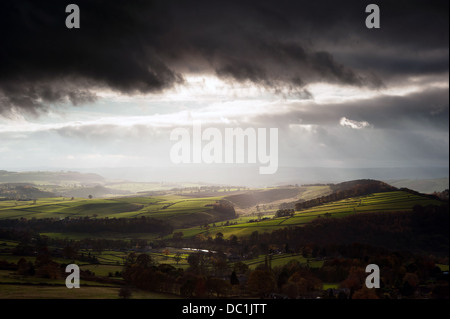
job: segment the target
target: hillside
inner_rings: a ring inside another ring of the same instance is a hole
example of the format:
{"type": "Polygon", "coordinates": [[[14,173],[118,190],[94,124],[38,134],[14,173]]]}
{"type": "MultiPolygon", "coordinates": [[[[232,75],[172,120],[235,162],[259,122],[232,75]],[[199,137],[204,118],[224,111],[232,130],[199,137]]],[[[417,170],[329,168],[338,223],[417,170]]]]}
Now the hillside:
{"type": "Polygon", "coordinates": [[[295,203],[300,200],[304,201],[331,194],[332,191],[329,185],[307,185],[298,187],[297,186],[281,187],[266,189],[248,190],[224,197],[229,201],[235,205],[237,212],[241,215],[245,215],[258,213],[272,213],[281,207],[288,208],[294,208],[295,203]]]}
{"type": "Polygon", "coordinates": [[[58,192],[59,195],[67,197],[78,197],[87,198],[90,196],[97,198],[108,197],[120,195],[129,195],[130,193],[129,191],[121,190],[114,189],[105,187],[101,185],[95,185],[97,186],[83,187],[70,188],[64,189],[59,189],[58,192]]]}
{"type": "Polygon", "coordinates": [[[278,188],[263,190],[259,190],[245,191],[239,194],[228,196],[225,198],[237,206],[241,208],[248,208],[252,206],[263,204],[285,199],[299,196],[302,191],[298,188],[293,187],[291,188],[278,188]]]}
{"type": "Polygon", "coordinates": [[[319,197],[306,201],[299,200],[295,205],[295,209],[298,211],[303,209],[312,207],[326,203],[357,196],[361,196],[370,194],[383,192],[396,191],[396,188],[383,182],[374,180],[357,180],[353,181],[350,181],[337,184],[331,184],[330,187],[332,191],[331,194],[319,197]]]}
{"type": "Polygon", "coordinates": [[[40,190],[33,185],[24,183],[23,184],[9,183],[4,184],[0,184],[0,199],[5,200],[28,200],[42,198],[50,197],[54,197],[56,195],[53,193],[40,190]]]}
{"type": "Polygon", "coordinates": [[[0,201],[0,220],[13,219],[58,219],[93,219],[127,218],[131,219],[145,217],[153,218],[164,221],[175,227],[183,227],[206,224],[235,218],[235,210],[227,201],[223,201],[222,197],[188,198],[181,196],[155,196],[153,197],[127,197],[111,199],[97,199],[67,198],[59,197],[17,202],[13,201],[0,201]]]}
{"type": "Polygon", "coordinates": [[[286,227],[303,226],[319,218],[342,217],[377,212],[401,212],[412,211],[415,205],[442,205],[443,202],[430,195],[425,195],[406,189],[399,190],[385,183],[371,180],[358,180],[338,184],[295,186],[256,190],[239,190],[230,195],[201,197],[203,193],[197,193],[193,196],[175,195],[165,195],[101,199],[97,198],[87,199],[66,197],[50,198],[19,202],[7,200],[0,202],[0,219],[61,219],[68,218],[72,219],[91,218],[99,219],[114,218],[154,218],[168,223],[176,231],[183,231],[187,237],[202,233],[207,236],[220,232],[227,237],[232,235],[243,236],[249,235],[254,231],[267,232],[286,227]],[[295,200],[297,211],[282,217],[276,217],[277,209],[293,204],[295,200]],[[239,207],[249,210],[250,214],[239,214],[239,207]],[[208,230],[202,227],[209,224],[208,230]],[[214,225],[220,221],[223,225],[214,225]]]}
{"type": "Polygon", "coordinates": [[[427,255],[432,253],[448,257],[449,241],[449,224],[448,203],[441,206],[416,206],[406,213],[402,211],[380,211],[369,214],[348,215],[342,218],[317,218],[300,228],[281,228],[258,238],[260,241],[272,244],[287,244],[291,247],[306,245],[310,243],[317,245],[330,247],[334,245],[361,245],[365,244],[392,250],[408,251],[427,255]]]}
{"type": "MultiPolygon", "coordinates": [[[[221,232],[227,237],[234,235],[239,236],[247,236],[256,231],[260,233],[269,232],[287,227],[302,227],[319,218],[340,218],[348,216],[373,213],[404,212],[411,212],[418,205],[424,206],[432,205],[441,206],[447,203],[421,194],[417,194],[405,191],[391,191],[389,192],[375,193],[367,195],[348,198],[321,204],[296,212],[293,216],[279,217],[267,217],[261,220],[255,219],[244,219],[240,222],[229,226],[221,226],[209,231],[213,233],[221,232]]],[[[200,229],[192,230],[188,233],[194,235],[205,232],[200,229]]]]}
{"type": "MultiPolygon", "coordinates": [[[[407,189],[398,190],[389,185],[376,181],[359,180],[333,185],[310,185],[299,187],[283,187],[271,189],[222,192],[223,196],[203,197],[201,191],[185,196],[182,191],[169,195],[91,199],[55,197],[26,201],[9,200],[0,201],[0,255],[7,260],[3,262],[5,272],[0,281],[3,288],[14,279],[14,284],[28,280],[38,280],[42,284],[42,268],[33,276],[20,260],[42,260],[36,254],[42,242],[49,246],[55,260],[67,264],[77,258],[97,274],[99,282],[107,280],[131,280],[129,260],[157,260],[165,264],[148,268],[156,271],[151,283],[158,277],[165,281],[168,277],[156,270],[159,266],[182,279],[182,270],[190,273],[201,266],[200,274],[219,280],[227,270],[227,284],[232,270],[242,269],[242,275],[247,274],[250,283],[252,274],[273,269],[277,280],[288,281],[298,270],[286,275],[282,273],[298,264],[302,277],[312,281],[317,276],[321,276],[317,289],[330,285],[337,287],[353,274],[351,269],[372,263],[380,264],[383,280],[391,279],[390,287],[398,280],[397,289],[402,289],[402,279],[415,269],[433,270],[433,274],[442,273],[436,263],[448,266],[448,202],[407,189]],[[269,211],[253,216],[238,216],[229,197],[241,204],[273,205],[291,196],[316,204],[296,212],[289,208],[290,214],[280,217],[269,211]],[[338,259],[345,263],[350,262],[346,271],[329,267],[338,259]],[[428,258],[426,262],[414,265],[413,253],[428,258]],[[396,280],[390,276],[399,269],[403,269],[396,280]],[[210,254],[201,254],[197,250],[219,252],[210,254]],[[359,195],[337,200],[331,197],[359,195]],[[175,271],[181,264],[184,269],[175,271]],[[319,201],[311,200],[318,195],[319,201]]],[[[436,277],[424,272],[423,282],[436,282],[436,277]]],[[[268,276],[264,274],[259,281],[266,282],[268,276]]],[[[141,280],[135,279],[134,286],[141,280]]]]}

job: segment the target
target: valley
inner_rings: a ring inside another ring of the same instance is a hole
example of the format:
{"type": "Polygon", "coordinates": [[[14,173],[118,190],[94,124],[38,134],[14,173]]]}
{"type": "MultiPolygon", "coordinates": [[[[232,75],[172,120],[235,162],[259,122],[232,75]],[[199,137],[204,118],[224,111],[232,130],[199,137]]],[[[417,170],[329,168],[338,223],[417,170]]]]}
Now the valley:
{"type": "MultiPolygon", "coordinates": [[[[437,295],[442,283],[440,277],[448,268],[448,228],[443,226],[448,217],[448,202],[433,194],[424,194],[404,188],[397,188],[382,182],[370,180],[357,180],[336,184],[290,185],[266,188],[252,188],[233,186],[190,185],[130,195],[123,195],[105,198],[55,197],[25,198],[23,194],[40,194],[46,186],[34,184],[23,189],[7,186],[16,199],[3,198],[0,202],[0,297],[5,298],[55,298],[72,298],[73,294],[64,291],[64,274],[58,269],[69,263],[75,263],[80,266],[84,298],[117,298],[125,287],[130,290],[133,298],[234,297],[251,297],[274,294],[286,297],[327,297],[344,292],[349,296],[347,288],[362,289],[359,285],[347,283],[353,267],[362,267],[360,258],[378,259],[395,257],[401,265],[413,259],[433,265],[421,278],[422,286],[414,286],[415,293],[437,295]],[[275,284],[261,290],[257,283],[266,275],[273,279],[275,284]],[[142,278],[146,274],[166,278],[166,283],[142,278]],[[205,285],[204,291],[190,286],[193,280],[198,285],[205,285]],[[146,267],[139,263],[140,256],[147,256],[146,267]],[[296,281],[295,273],[306,281],[301,283],[296,281]],[[286,279],[282,273],[292,273],[286,279]]],[[[405,273],[399,270],[401,282],[383,290],[382,294],[391,298],[399,295],[410,296],[403,286],[405,273]]],[[[129,183],[133,189],[137,184],[129,183]]],[[[383,297],[379,294],[371,297],[383,297]]]]}

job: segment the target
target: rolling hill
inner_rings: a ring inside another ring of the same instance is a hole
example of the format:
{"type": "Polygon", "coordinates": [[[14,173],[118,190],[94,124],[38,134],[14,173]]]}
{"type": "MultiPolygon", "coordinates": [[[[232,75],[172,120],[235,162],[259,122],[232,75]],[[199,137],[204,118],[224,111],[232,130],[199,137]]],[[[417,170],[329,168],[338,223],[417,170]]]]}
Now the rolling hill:
{"type": "Polygon", "coordinates": [[[40,171],[20,172],[15,172],[3,170],[0,170],[0,183],[26,183],[45,184],[49,185],[54,184],[58,185],[65,184],[73,184],[77,183],[84,184],[89,184],[102,183],[106,180],[102,176],[92,173],[83,173],[67,171],[67,172],[62,171],[60,172],[40,171]]]}
{"type": "Polygon", "coordinates": [[[7,183],[3,184],[0,184],[0,200],[26,200],[42,198],[50,197],[54,197],[56,195],[51,192],[43,191],[31,184],[23,183],[7,183]]]}
{"type": "Polygon", "coordinates": [[[25,218],[30,219],[76,219],[89,218],[97,219],[114,218],[118,219],[129,218],[133,219],[143,217],[152,218],[166,222],[177,232],[183,232],[185,237],[192,237],[198,234],[213,236],[220,232],[228,239],[231,235],[246,236],[255,231],[262,233],[269,232],[287,227],[301,227],[319,218],[339,218],[347,216],[378,212],[411,212],[416,205],[442,205],[443,202],[433,196],[421,194],[407,189],[400,190],[385,183],[371,180],[357,180],[338,184],[294,186],[265,189],[243,190],[220,196],[204,196],[200,193],[195,196],[171,195],[101,199],[62,198],[60,197],[39,199],[35,201],[0,201],[0,220],[25,218]],[[297,208],[297,212],[288,216],[276,217],[278,207],[286,205],[297,208]],[[252,213],[235,215],[243,211],[252,213]],[[208,228],[202,227],[209,224],[208,228]]]}
{"type": "MultiPolygon", "coordinates": [[[[435,205],[439,206],[447,204],[445,202],[419,194],[415,194],[407,191],[396,190],[379,193],[373,193],[366,195],[353,197],[321,204],[296,212],[293,216],[285,217],[267,217],[261,220],[255,219],[247,219],[232,225],[226,226],[222,226],[209,230],[210,235],[220,232],[227,238],[233,235],[240,236],[247,236],[256,230],[260,233],[269,232],[287,227],[301,227],[319,218],[339,218],[348,216],[372,213],[395,212],[412,212],[415,206],[420,205],[422,206],[435,205]]],[[[199,233],[207,233],[197,228],[196,231],[190,230],[189,234],[193,236],[199,233]]]]}
{"type": "Polygon", "coordinates": [[[129,197],[110,199],[75,199],[58,197],[27,201],[0,201],[0,220],[25,218],[30,219],[63,219],[68,218],[72,219],[91,218],[129,218],[150,217],[165,221],[176,227],[182,227],[198,225],[234,218],[235,214],[234,210],[227,210],[222,202],[222,197],[194,198],[188,198],[181,196],[158,196],[156,197],[129,197]]]}

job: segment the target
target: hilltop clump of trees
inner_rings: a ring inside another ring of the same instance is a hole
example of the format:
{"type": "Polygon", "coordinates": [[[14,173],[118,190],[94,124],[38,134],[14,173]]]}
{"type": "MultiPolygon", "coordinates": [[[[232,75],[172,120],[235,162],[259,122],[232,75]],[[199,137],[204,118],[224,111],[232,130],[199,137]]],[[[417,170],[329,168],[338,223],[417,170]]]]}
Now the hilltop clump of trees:
{"type": "Polygon", "coordinates": [[[24,230],[36,232],[70,232],[93,233],[109,232],[122,233],[157,233],[163,235],[169,234],[173,232],[173,226],[168,222],[161,220],[144,216],[137,218],[98,218],[92,219],[88,217],[80,218],[68,218],[60,220],[52,218],[36,219],[10,219],[0,220],[0,228],[7,229],[24,230]]]}
{"type": "Polygon", "coordinates": [[[234,218],[237,216],[233,205],[228,201],[226,200],[220,200],[218,201],[212,205],[214,211],[230,219],[234,218]]]}
{"type": "Polygon", "coordinates": [[[433,195],[444,201],[449,201],[449,189],[445,189],[444,191],[440,192],[434,192],[433,195]]]}
{"type": "Polygon", "coordinates": [[[275,217],[282,217],[293,216],[295,213],[294,209],[291,209],[287,208],[285,209],[280,209],[276,211],[275,217]]]}

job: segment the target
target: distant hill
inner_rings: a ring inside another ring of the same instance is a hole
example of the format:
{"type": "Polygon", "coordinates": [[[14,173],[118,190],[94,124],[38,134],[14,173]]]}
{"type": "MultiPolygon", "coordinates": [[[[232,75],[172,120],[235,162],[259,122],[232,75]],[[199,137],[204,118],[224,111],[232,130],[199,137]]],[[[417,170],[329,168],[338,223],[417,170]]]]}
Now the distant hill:
{"type": "Polygon", "coordinates": [[[336,184],[331,184],[330,186],[333,192],[349,192],[349,193],[353,192],[355,196],[364,195],[371,193],[380,192],[392,191],[396,190],[396,187],[381,181],[369,179],[359,179],[361,180],[356,180],[344,182],[336,184]]]}
{"type": "Polygon", "coordinates": [[[42,191],[30,184],[20,184],[8,183],[6,184],[0,184],[0,198],[12,200],[26,200],[42,198],[51,197],[55,197],[56,195],[50,192],[42,191]]]}
{"type": "Polygon", "coordinates": [[[226,199],[241,208],[246,208],[257,205],[261,204],[270,203],[276,201],[295,197],[299,195],[300,189],[296,187],[290,188],[279,188],[263,190],[257,190],[245,191],[239,194],[227,196],[226,199]]]}
{"type": "Polygon", "coordinates": [[[67,171],[67,172],[62,171],[60,172],[39,171],[27,172],[15,172],[3,170],[0,170],[0,183],[25,183],[48,184],[54,184],[58,185],[65,184],[87,184],[104,183],[105,179],[101,176],[97,174],[91,173],[83,173],[67,171]]]}
{"type": "Polygon", "coordinates": [[[393,186],[400,188],[408,188],[420,192],[420,193],[431,194],[435,192],[441,192],[445,190],[445,189],[449,189],[449,178],[440,178],[438,179],[414,179],[392,180],[385,180],[385,182],[393,186]]]}
{"type": "Polygon", "coordinates": [[[328,202],[347,198],[375,193],[393,191],[397,190],[397,188],[378,180],[362,179],[333,184],[309,184],[298,187],[281,187],[270,189],[244,191],[225,197],[239,208],[246,209],[257,205],[274,204],[280,208],[292,209],[296,206],[297,210],[314,206],[328,202]]]}
{"type": "Polygon", "coordinates": [[[124,195],[131,194],[131,192],[109,188],[107,188],[101,185],[96,185],[91,187],[87,187],[73,188],[60,192],[60,195],[67,197],[75,197],[88,198],[90,194],[92,197],[97,198],[112,196],[117,195],[124,195]]]}

